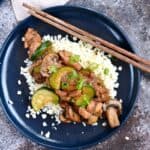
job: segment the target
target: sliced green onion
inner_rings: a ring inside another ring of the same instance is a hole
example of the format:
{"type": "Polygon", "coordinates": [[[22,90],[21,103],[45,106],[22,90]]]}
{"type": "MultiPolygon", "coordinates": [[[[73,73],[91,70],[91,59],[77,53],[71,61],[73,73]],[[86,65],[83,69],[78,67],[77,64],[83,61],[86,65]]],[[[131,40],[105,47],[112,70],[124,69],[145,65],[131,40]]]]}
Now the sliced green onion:
{"type": "Polygon", "coordinates": [[[72,74],[71,72],[68,76],[68,79],[75,79],[79,77],[78,73],[74,70],[73,69],[72,74]]]}
{"type": "Polygon", "coordinates": [[[76,102],[76,105],[80,107],[85,107],[90,103],[91,99],[86,95],[82,95],[76,102]]]}
{"type": "Polygon", "coordinates": [[[71,64],[76,63],[80,61],[80,56],[78,55],[71,55],[70,58],[70,60],[69,60],[71,64]]]}
{"type": "Polygon", "coordinates": [[[91,63],[90,65],[89,63],[88,69],[92,71],[96,70],[99,66],[99,65],[95,63],[91,63]]]}
{"type": "Polygon", "coordinates": [[[81,90],[84,85],[85,81],[85,80],[81,78],[78,82],[76,86],[77,89],[80,90],[81,90]]]}
{"type": "Polygon", "coordinates": [[[68,83],[64,82],[63,81],[61,85],[62,89],[64,89],[68,88],[69,84],[68,86],[68,83]]]}
{"type": "Polygon", "coordinates": [[[107,68],[104,69],[104,74],[107,75],[109,74],[109,69],[107,68]]]}
{"type": "Polygon", "coordinates": [[[48,67],[50,73],[54,73],[57,72],[58,69],[56,65],[53,65],[48,67]]]}

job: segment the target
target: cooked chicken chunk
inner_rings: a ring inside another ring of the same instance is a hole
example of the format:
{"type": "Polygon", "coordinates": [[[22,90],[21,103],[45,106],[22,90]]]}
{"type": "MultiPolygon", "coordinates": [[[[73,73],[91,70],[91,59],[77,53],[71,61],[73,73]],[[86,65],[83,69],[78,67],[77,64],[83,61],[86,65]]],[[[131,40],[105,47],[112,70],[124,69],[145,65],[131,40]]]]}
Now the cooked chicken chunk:
{"type": "Polygon", "coordinates": [[[59,58],[57,54],[53,53],[50,53],[46,55],[43,59],[40,72],[41,72],[41,74],[45,77],[49,77],[50,73],[49,67],[51,67],[51,66],[56,68],[61,66],[61,64],[59,62],[59,58]]]}
{"type": "Polygon", "coordinates": [[[45,77],[42,76],[40,72],[41,64],[42,64],[42,60],[37,60],[39,61],[34,62],[31,67],[30,70],[30,72],[34,79],[37,83],[43,83],[45,81],[45,77]]]}
{"type": "Polygon", "coordinates": [[[62,51],[60,51],[59,54],[64,63],[65,64],[73,67],[77,70],[81,70],[82,67],[78,62],[70,63],[70,58],[72,54],[71,53],[64,50],[62,51]]]}
{"type": "Polygon", "coordinates": [[[28,50],[28,54],[30,58],[31,56],[35,51],[41,44],[41,37],[38,32],[31,28],[28,28],[28,29],[24,36],[24,48],[27,48],[28,50]]]}

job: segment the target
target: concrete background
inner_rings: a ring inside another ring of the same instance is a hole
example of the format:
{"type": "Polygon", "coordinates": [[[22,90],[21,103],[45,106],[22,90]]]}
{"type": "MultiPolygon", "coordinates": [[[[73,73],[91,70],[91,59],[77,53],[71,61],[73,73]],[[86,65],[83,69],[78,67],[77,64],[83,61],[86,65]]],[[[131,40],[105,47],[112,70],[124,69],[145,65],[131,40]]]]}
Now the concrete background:
{"type": "MultiPolygon", "coordinates": [[[[82,6],[96,10],[97,12],[101,12],[110,17],[121,26],[122,29],[127,32],[128,36],[138,49],[140,55],[150,60],[150,0],[75,0],[71,0],[66,4],[69,5],[82,6]]],[[[141,90],[133,114],[129,119],[124,127],[118,132],[113,136],[106,141],[91,148],[88,150],[102,150],[100,149],[107,150],[150,150],[150,76],[147,74],[143,74],[141,85],[141,90]],[[126,140],[125,136],[129,137],[129,140],[126,140]]],[[[38,145],[32,142],[21,135],[9,122],[0,107],[0,150],[46,150],[45,148],[38,145]]],[[[15,18],[11,4],[9,0],[3,0],[0,5],[0,49],[2,44],[11,30],[12,30],[17,23],[15,18]]]]}

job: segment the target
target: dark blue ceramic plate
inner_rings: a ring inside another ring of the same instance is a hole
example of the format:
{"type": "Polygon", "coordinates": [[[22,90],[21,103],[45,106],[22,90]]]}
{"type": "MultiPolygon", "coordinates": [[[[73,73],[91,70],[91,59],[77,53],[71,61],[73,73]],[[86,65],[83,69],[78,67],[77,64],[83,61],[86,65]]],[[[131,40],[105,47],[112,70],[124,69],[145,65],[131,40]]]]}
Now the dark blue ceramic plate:
{"type": "MultiPolygon", "coordinates": [[[[76,149],[88,147],[98,143],[109,137],[118,130],[118,128],[114,129],[107,127],[102,127],[101,123],[104,121],[100,121],[98,126],[89,126],[85,127],[81,124],[73,125],[75,124],[63,124],[59,125],[57,131],[54,130],[49,126],[45,128],[42,128],[42,120],[40,116],[36,120],[32,119],[26,119],[25,114],[29,102],[28,99],[29,91],[26,83],[24,77],[20,75],[20,66],[24,66],[23,60],[27,57],[27,53],[23,46],[21,39],[25,32],[28,27],[32,27],[36,29],[41,35],[48,34],[54,35],[61,34],[66,35],[63,32],[49,25],[48,25],[33,17],[29,17],[19,24],[11,33],[8,37],[1,50],[0,61],[0,75],[1,73],[0,82],[1,82],[0,87],[1,104],[8,117],[15,126],[25,135],[34,141],[45,146],[56,149],[76,149]],[[51,138],[47,139],[43,138],[40,134],[41,130],[46,131],[51,131],[51,138]],[[17,90],[23,91],[22,95],[20,96],[17,95],[17,90]],[[22,82],[21,86],[16,85],[19,78],[22,82]],[[8,101],[10,98],[13,102],[13,105],[9,104],[8,101]],[[84,134],[80,133],[84,131],[84,134]]],[[[132,45],[122,31],[109,19],[103,15],[83,8],[74,7],[66,6],[60,6],[47,9],[46,11],[51,13],[56,16],[92,33],[120,46],[127,49],[132,52],[135,52],[132,45]]],[[[120,74],[119,79],[120,86],[118,90],[118,98],[123,98],[123,113],[120,119],[121,121],[121,126],[125,123],[132,109],[136,99],[139,87],[140,75],[139,71],[131,65],[125,63],[118,60],[115,60],[114,64],[123,66],[123,70],[120,74]]],[[[49,123],[54,121],[50,119],[45,120],[49,123]]]]}

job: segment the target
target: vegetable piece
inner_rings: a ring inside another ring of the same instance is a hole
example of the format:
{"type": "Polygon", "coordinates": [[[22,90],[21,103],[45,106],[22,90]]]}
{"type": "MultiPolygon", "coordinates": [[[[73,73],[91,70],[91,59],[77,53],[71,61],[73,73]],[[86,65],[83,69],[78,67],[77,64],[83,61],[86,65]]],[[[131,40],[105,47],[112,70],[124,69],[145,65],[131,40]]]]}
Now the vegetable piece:
{"type": "Polygon", "coordinates": [[[49,78],[50,86],[54,89],[60,89],[61,84],[61,80],[64,75],[65,77],[65,75],[70,73],[76,70],[72,69],[74,68],[68,67],[63,67],[59,69],[58,70],[58,71],[52,74],[49,78]]]}
{"type": "Polygon", "coordinates": [[[61,87],[63,89],[69,88],[67,87],[69,86],[67,82],[62,82],[61,87]]]}
{"type": "Polygon", "coordinates": [[[71,55],[69,61],[71,64],[76,63],[80,61],[80,56],[78,55],[71,55]]]}
{"type": "Polygon", "coordinates": [[[82,77],[78,82],[76,86],[77,89],[80,90],[81,90],[85,82],[85,81],[82,77]]]}
{"type": "Polygon", "coordinates": [[[94,63],[90,63],[87,69],[88,69],[92,71],[96,70],[99,66],[98,64],[94,63]]]}
{"type": "Polygon", "coordinates": [[[44,107],[49,103],[58,104],[59,98],[57,95],[48,89],[46,88],[42,88],[38,90],[37,90],[33,96],[32,95],[32,100],[31,102],[32,106],[35,111],[38,111],[44,107]]]}
{"type": "Polygon", "coordinates": [[[76,103],[77,106],[81,107],[85,107],[89,104],[91,100],[90,97],[84,94],[85,95],[81,95],[78,99],[77,97],[75,104],[76,103]]]}
{"type": "Polygon", "coordinates": [[[68,79],[75,79],[79,77],[79,75],[75,70],[73,71],[68,75],[68,79]]]}
{"type": "Polygon", "coordinates": [[[91,98],[93,98],[95,95],[95,91],[93,87],[89,85],[90,86],[84,86],[82,89],[82,93],[86,95],[91,98]]]}
{"type": "Polygon", "coordinates": [[[52,65],[48,67],[50,73],[54,73],[57,72],[58,69],[56,65],[52,65]]]}
{"type": "Polygon", "coordinates": [[[120,125],[119,116],[121,114],[122,110],[122,103],[121,105],[120,101],[116,100],[111,100],[107,103],[106,104],[106,116],[108,121],[111,128],[114,128],[120,125]]]}
{"type": "Polygon", "coordinates": [[[107,68],[104,69],[104,74],[107,75],[109,74],[109,69],[107,68]]]}
{"type": "Polygon", "coordinates": [[[35,62],[31,65],[30,70],[29,68],[30,73],[34,79],[37,83],[43,83],[45,81],[45,77],[42,76],[40,72],[41,66],[41,62],[43,61],[39,60],[35,62]]]}
{"type": "Polygon", "coordinates": [[[46,41],[40,45],[32,55],[31,58],[32,61],[36,60],[38,57],[42,56],[45,52],[45,51],[49,49],[51,45],[51,42],[50,41],[46,41]]]}
{"type": "Polygon", "coordinates": [[[112,128],[118,127],[120,124],[120,123],[117,113],[117,109],[113,107],[109,107],[106,112],[106,116],[110,126],[112,128]]]}
{"type": "Polygon", "coordinates": [[[32,71],[35,73],[40,73],[40,70],[41,66],[39,65],[40,66],[35,66],[32,71]]]}

